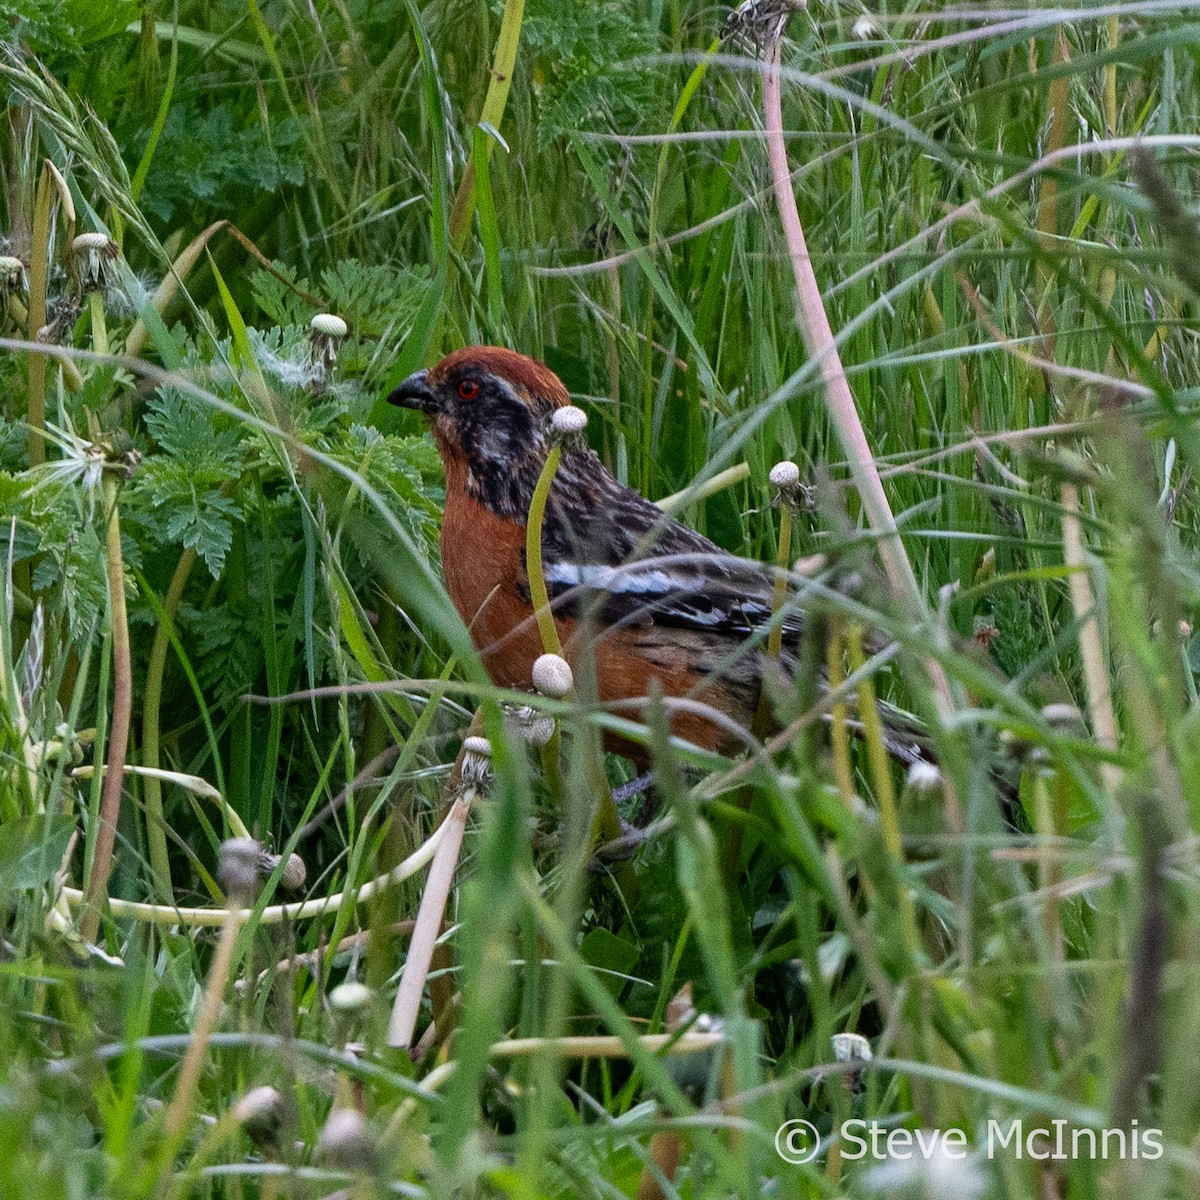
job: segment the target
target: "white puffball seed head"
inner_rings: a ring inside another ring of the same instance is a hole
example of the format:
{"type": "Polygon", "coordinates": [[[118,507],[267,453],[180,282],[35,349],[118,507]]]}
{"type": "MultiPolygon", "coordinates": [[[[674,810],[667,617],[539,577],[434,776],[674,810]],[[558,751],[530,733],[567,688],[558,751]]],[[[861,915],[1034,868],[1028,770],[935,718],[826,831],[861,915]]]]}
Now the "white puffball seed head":
{"type": "Polygon", "coordinates": [[[876,37],[879,31],[870,15],[864,13],[855,22],[852,28],[852,34],[855,39],[862,41],[870,40],[876,37]]]}
{"type": "Polygon", "coordinates": [[[25,265],[19,258],[7,255],[0,255],[0,287],[10,288],[15,287],[25,288],[27,286],[25,265]]]}
{"type": "Polygon", "coordinates": [[[556,409],[552,418],[552,424],[555,431],[563,436],[581,433],[586,427],[588,419],[585,411],[575,406],[566,406],[556,409]]]}
{"type": "Polygon", "coordinates": [[[553,654],[543,654],[536,659],[532,669],[531,676],[535,689],[543,695],[550,698],[559,699],[566,697],[573,689],[573,673],[568,663],[560,656],[553,654]]]}
{"type": "Polygon", "coordinates": [[[1059,703],[1046,704],[1041,711],[1041,715],[1054,732],[1065,734],[1082,732],[1085,728],[1083,715],[1077,707],[1068,703],[1059,703]]]}
{"type": "Polygon", "coordinates": [[[556,728],[554,720],[550,716],[541,715],[532,719],[526,728],[525,737],[529,744],[539,749],[547,745],[553,737],[556,728]]]}
{"type": "Polygon", "coordinates": [[[258,864],[263,851],[261,844],[251,838],[230,838],[219,846],[217,870],[218,881],[232,904],[253,896],[257,882],[258,864]]]}
{"type": "Polygon", "coordinates": [[[290,891],[299,891],[305,884],[307,872],[305,861],[297,854],[293,853],[288,856],[280,881],[283,887],[290,891]]]}
{"type": "Polygon", "coordinates": [[[919,761],[913,763],[908,772],[906,781],[907,787],[918,793],[927,793],[935,791],[941,787],[942,781],[942,773],[937,765],[929,762],[919,761]]]}
{"type": "Polygon", "coordinates": [[[834,1034],[831,1040],[836,1061],[841,1062],[857,1061],[862,1062],[870,1062],[873,1056],[869,1041],[861,1034],[850,1032],[834,1034]]]}
{"type": "Polygon", "coordinates": [[[342,1109],[331,1113],[318,1139],[318,1153],[323,1160],[330,1165],[348,1170],[369,1173],[373,1170],[377,1159],[375,1145],[368,1132],[364,1116],[355,1109],[342,1109]]]}
{"type": "Polygon", "coordinates": [[[329,994],[329,1002],[332,1009],[337,1012],[347,1014],[355,1013],[367,1007],[374,998],[374,990],[359,981],[352,980],[343,982],[332,989],[329,994]]]}
{"type": "Polygon", "coordinates": [[[478,736],[470,736],[464,740],[462,747],[465,752],[474,756],[489,759],[491,758],[491,747],[488,739],[478,736]]]}
{"type": "Polygon", "coordinates": [[[270,1151],[278,1149],[278,1137],[284,1116],[284,1101],[279,1091],[268,1085],[254,1087],[240,1099],[233,1109],[234,1118],[244,1129],[254,1144],[261,1150],[270,1151]]]}
{"type": "Polygon", "coordinates": [[[75,260],[74,269],[79,275],[81,284],[88,289],[98,287],[105,279],[108,273],[108,264],[119,255],[119,247],[106,234],[97,232],[80,234],[72,241],[72,253],[75,260]]]}
{"type": "Polygon", "coordinates": [[[101,232],[89,232],[78,235],[72,242],[72,248],[75,254],[82,254],[104,250],[108,247],[109,239],[107,235],[101,232]]]}
{"type": "Polygon", "coordinates": [[[800,472],[798,466],[792,461],[781,461],[774,465],[769,474],[769,482],[778,489],[794,488],[800,482],[800,472]]]}
{"type": "Polygon", "coordinates": [[[310,320],[310,329],[315,333],[330,338],[340,339],[345,337],[348,331],[347,323],[340,317],[334,314],[326,313],[318,313],[310,320]]]}

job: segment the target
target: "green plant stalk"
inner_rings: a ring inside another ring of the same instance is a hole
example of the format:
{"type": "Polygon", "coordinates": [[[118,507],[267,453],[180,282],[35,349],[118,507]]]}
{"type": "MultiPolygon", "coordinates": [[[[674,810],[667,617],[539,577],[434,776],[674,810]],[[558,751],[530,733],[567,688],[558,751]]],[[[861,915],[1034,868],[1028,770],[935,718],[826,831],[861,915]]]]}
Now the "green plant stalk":
{"type": "Polygon", "coordinates": [[[555,721],[554,733],[540,752],[540,759],[546,784],[551,800],[556,806],[561,805],[563,794],[561,763],[561,738],[558,722],[555,721]]]}
{"type": "MultiPolygon", "coordinates": [[[[142,761],[147,768],[158,768],[160,761],[160,710],[166,657],[170,642],[169,631],[198,556],[195,548],[188,548],[181,554],[164,598],[163,609],[150,651],[145,680],[142,731],[142,761]]],[[[161,899],[169,901],[173,893],[161,785],[156,777],[146,776],[143,785],[143,801],[145,810],[150,864],[155,886],[161,899]]]]}
{"type": "Polygon", "coordinates": [[[93,350],[96,354],[105,355],[109,354],[109,345],[106,322],[103,293],[99,289],[90,291],[88,298],[89,313],[92,329],[93,350]]]}
{"type": "MultiPolygon", "coordinates": [[[[904,877],[904,862],[901,832],[891,766],[885,743],[872,678],[864,674],[858,686],[858,705],[866,748],[880,814],[880,826],[886,849],[895,866],[901,925],[906,945],[914,963],[920,961],[920,945],[912,902],[904,877]]],[[[851,623],[848,630],[847,644],[851,672],[859,672],[865,664],[862,642],[862,628],[856,623],[851,623]]]]}
{"type": "MultiPolygon", "coordinates": [[[[548,496],[561,458],[561,447],[555,444],[548,453],[531,500],[526,529],[526,568],[532,601],[545,652],[565,657],[552,612],[544,577],[542,553],[542,533],[548,496]]],[[[619,838],[622,832],[621,821],[609,788],[603,786],[593,832],[593,846],[598,841],[605,842],[619,838]]],[[[561,796],[561,765],[557,760],[547,772],[547,783],[557,786],[561,796]]],[[[543,768],[548,756],[557,759],[559,748],[558,729],[543,753],[543,768]]]]}
{"type": "MultiPolygon", "coordinates": [[[[1097,744],[1108,751],[1118,747],[1118,732],[1107,657],[1102,642],[1079,516],[1079,496],[1075,483],[1063,482],[1060,491],[1062,510],[1061,521],[1064,561],[1069,570],[1068,585],[1073,610],[1079,625],[1078,636],[1088,712],[1097,744]]],[[[1121,770],[1112,762],[1101,763],[1101,774],[1110,795],[1114,795],[1121,776],[1121,770]]]]}
{"type": "MultiPolygon", "coordinates": [[[[54,184],[48,165],[43,167],[36,190],[30,254],[26,337],[31,342],[36,342],[38,333],[46,323],[46,306],[48,279],[51,212],[54,184]]],[[[27,389],[28,399],[27,420],[29,427],[28,458],[30,469],[45,462],[45,405],[46,355],[34,352],[27,356],[27,389]]]]}
{"type": "Polygon", "coordinates": [[[771,607],[772,627],[769,632],[766,650],[767,655],[772,658],[778,658],[781,652],[783,631],[782,622],[777,619],[786,599],[787,589],[786,572],[789,565],[792,530],[792,507],[789,501],[784,497],[781,507],[780,529],[776,557],[776,564],[779,569],[774,584],[771,607]]]}
{"type": "MultiPolygon", "coordinates": [[[[489,85],[478,124],[499,130],[505,112],[518,50],[524,10],[524,0],[506,0],[495,52],[489,85]]],[[[474,212],[476,179],[473,163],[468,163],[453,202],[449,224],[449,236],[451,245],[455,251],[461,251],[466,239],[474,212]]],[[[485,154],[490,156],[490,138],[485,154]]]]}
{"type": "MultiPolygon", "coordinates": [[[[1055,277],[1054,266],[1040,255],[1035,266],[1040,293],[1037,322],[1043,335],[1043,353],[1047,359],[1055,359],[1057,316],[1055,311],[1053,288],[1055,277]]],[[[1069,103],[1069,78],[1064,71],[1052,78],[1048,88],[1049,126],[1043,153],[1050,156],[1061,152],[1065,141],[1069,103]]],[[[1047,253],[1054,251],[1059,224],[1058,181],[1052,172],[1042,174],[1039,186],[1036,227],[1040,244],[1047,253]]],[[[1069,60],[1069,48],[1063,26],[1055,29],[1051,70],[1061,69],[1069,60]]],[[[1045,377],[1039,372],[1032,372],[1031,379],[1039,387],[1045,377]]]]}
{"type": "Polygon", "coordinates": [[[175,1090],[165,1115],[158,1182],[153,1194],[161,1195],[192,1111],[194,1093],[199,1079],[208,1045],[220,1016],[243,916],[240,905],[234,905],[227,910],[215,954],[207,977],[195,1028],[180,1068],[175,1090]]]}
{"type": "MultiPolygon", "coordinates": [[[[781,521],[776,560],[779,569],[773,585],[771,610],[772,623],[766,646],[766,657],[778,659],[782,647],[782,622],[776,620],[785,602],[787,590],[786,572],[790,555],[792,520],[791,503],[784,497],[781,501],[781,521]]],[[[721,849],[721,860],[725,885],[730,888],[736,888],[736,874],[740,863],[744,826],[740,823],[733,823],[724,831],[721,849]]],[[[772,712],[765,686],[760,688],[760,693],[752,724],[752,733],[760,740],[765,739],[770,729],[772,712]]],[[[743,812],[749,811],[753,797],[752,789],[745,787],[739,790],[734,804],[743,812]]]]}
{"type": "Polygon", "coordinates": [[[698,486],[694,485],[665,497],[655,502],[658,507],[668,514],[676,515],[686,507],[696,504],[729,487],[737,484],[748,478],[751,473],[749,463],[742,462],[723,470],[698,486]]]}
{"type": "MultiPolygon", "coordinates": [[[[1117,64],[1115,58],[1104,69],[1102,96],[1102,104],[1106,127],[1106,136],[1113,137],[1117,134],[1118,111],[1117,88],[1117,64]]],[[[1120,43],[1120,17],[1114,13],[1107,18],[1106,29],[1108,48],[1111,53],[1115,53],[1120,43]]]]}
{"type": "MultiPolygon", "coordinates": [[[[1034,819],[1037,842],[1037,884],[1041,900],[1043,925],[1050,954],[1055,963],[1061,965],[1064,959],[1064,941],[1058,888],[1061,882],[1061,866],[1055,841],[1062,833],[1058,820],[1060,804],[1052,797],[1047,773],[1035,770],[1032,781],[1034,819]]],[[[1053,995],[1049,980],[1044,980],[1046,1011],[1052,1013],[1053,995]]],[[[1062,790],[1059,771],[1053,775],[1055,792],[1060,794],[1062,790]]]]}
{"type": "Polygon", "coordinates": [[[561,457],[561,447],[556,445],[549,450],[530,503],[526,531],[526,568],[535,615],[545,652],[564,657],[562,646],[554,620],[544,579],[542,548],[542,533],[547,500],[561,457]]]}
{"type": "Polygon", "coordinates": [[[103,492],[107,524],[106,557],[114,671],[113,706],[105,777],[91,869],[86,889],[86,906],[81,918],[80,933],[86,942],[95,942],[99,931],[102,906],[106,899],[108,881],[111,871],[117,824],[119,818],[125,765],[131,723],[133,687],[129,632],[124,587],[124,566],[120,540],[119,499],[120,476],[110,470],[103,479],[103,492]]]}
{"type": "MultiPolygon", "coordinates": [[[[838,699],[831,707],[831,730],[830,737],[835,781],[840,797],[848,809],[853,807],[855,792],[850,750],[850,736],[848,726],[848,708],[844,699],[838,699]]],[[[829,621],[829,631],[827,647],[827,666],[828,684],[830,691],[837,693],[845,679],[842,659],[844,640],[844,618],[839,614],[831,614],[829,621]]]]}

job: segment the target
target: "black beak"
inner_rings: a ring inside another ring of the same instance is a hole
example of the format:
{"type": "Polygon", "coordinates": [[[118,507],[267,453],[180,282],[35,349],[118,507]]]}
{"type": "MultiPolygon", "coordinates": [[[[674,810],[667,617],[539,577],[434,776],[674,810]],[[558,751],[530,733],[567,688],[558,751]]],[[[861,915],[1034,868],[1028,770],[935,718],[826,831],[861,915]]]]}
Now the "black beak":
{"type": "Polygon", "coordinates": [[[430,414],[435,412],[437,407],[436,397],[428,383],[426,370],[420,370],[406,378],[387,398],[388,403],[430,414]]]}

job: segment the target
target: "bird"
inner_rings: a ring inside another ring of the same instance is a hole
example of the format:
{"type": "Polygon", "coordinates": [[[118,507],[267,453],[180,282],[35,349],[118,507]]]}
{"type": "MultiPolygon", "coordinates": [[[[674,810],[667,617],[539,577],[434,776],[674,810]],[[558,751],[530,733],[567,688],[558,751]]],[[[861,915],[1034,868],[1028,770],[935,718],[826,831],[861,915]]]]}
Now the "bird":
{"type": "MultiPolygon", "coordinates": [[[[771,618],[775,572],[762,564],[738,557],[672,517],[611,474],[581,436],[566,438],[548,497],[542,533],[544,580],[564,653],[572,667],[585,650],[593,656],[595,687],[599,702],[627,715],[662,694],[672,734],[703,749],[731,754],[745,747],[759,706],[766,664],[761,645],[771,618]]],[[[544,364],[504,346],[468,346],[407,377],[388,396],[389,403],[425,414],[444,467],[446,496],[441,535],[442,569],[449,597],[469,630],[491,679],[499,686],[530,691],[534,662],[544,653],[526,569],[526,522],[535,488],[556,437],[552,417],[572,400],[562,381],[544,364]]],[[[804,614],[792,608],[783,617],[783,663],[794,667],[804,614]]],[[[927,757],[923,747],[906,735],[890,739],[893,755],[909,763],[927,757]]],[[[606,734],[606,746],[645,764],[645,749],[606,734]]]]}

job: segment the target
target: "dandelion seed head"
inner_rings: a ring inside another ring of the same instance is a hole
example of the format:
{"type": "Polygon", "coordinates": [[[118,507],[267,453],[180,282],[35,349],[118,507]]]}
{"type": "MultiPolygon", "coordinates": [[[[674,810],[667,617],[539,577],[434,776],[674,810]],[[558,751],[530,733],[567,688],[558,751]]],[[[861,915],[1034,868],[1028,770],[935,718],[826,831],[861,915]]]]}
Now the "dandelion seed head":
{"type": "Polygon", "coordinates": [[[559,699],[566,697],[573,689],[573,672],[565,659],[555,654],[543,654],[536,659],[532,668],[531,677],[534,688],[543,695],[550,698],[559,699]]]}
{"type": "Polygon", "coordinates": [[[346,336],[348,329],[346,322],[339,316],[329,313],[318,313],[310,320],[310,328],[313,333],[328,338],[340,339],[346,336]]]}
{"type": "Polygon", "coordinates": [[[852,1032],[842,1032],[833,1035],[831,1039],[835,1059],[839,1062],[870,1062],[873,1056],[870,1044],[867,1038],[860,1034],[852,1032]]]}
{"type": "Polygon", "coordinates": [[[588,421],[587,412],[575,406],[569,405],[555,409],[552,419],[552,426],[555,432],[564,436],[568,436],[580,433],[586,428],[588,421]]]}
{"type": "Polygon", "coordinates": [[[800,469],[793,461],[782,461],[775,464],[771,469],[769,476],[770,483],[777,488],[782,489],[794,488],[800,482],[800,469]]]}
{"type": "Polygon", "coordinates": [[[942,775],[938,765],[925,761],[918,761],[913,763],[909,769],[906,780],[906,785],[911,789],[919,793],[931,792],[940,788],[942,783],[942,775]]]}
{"type": "Polygon", "coordinates": [[[330,1005],[335,1011],[346,1014],[356,1013],[370,1005],[375,995],[375,991],[358,980],[347,980],[333,988],[329,994],[330,1005]]]}

